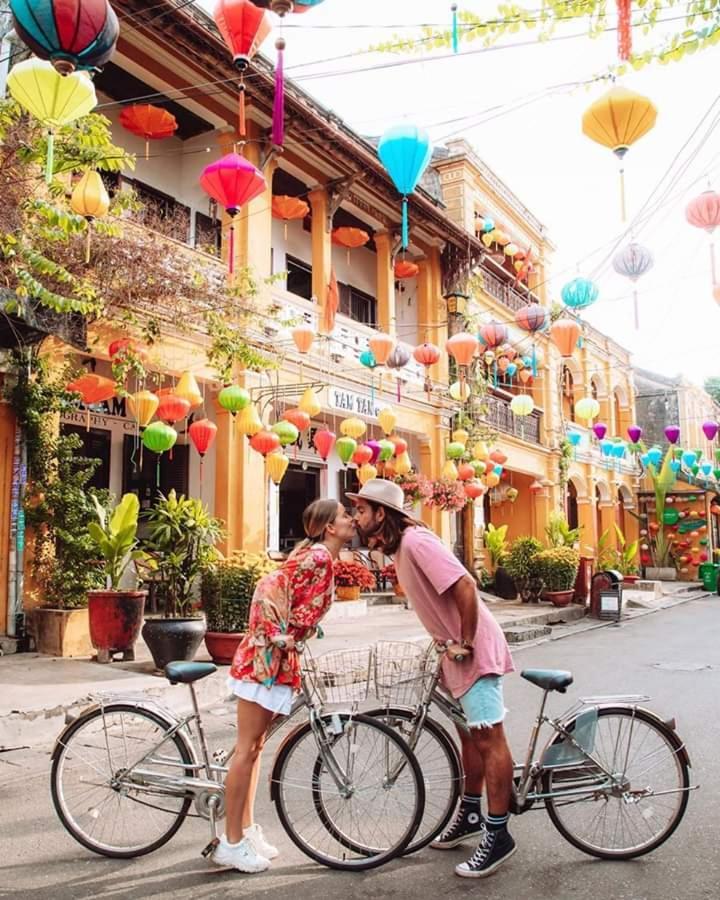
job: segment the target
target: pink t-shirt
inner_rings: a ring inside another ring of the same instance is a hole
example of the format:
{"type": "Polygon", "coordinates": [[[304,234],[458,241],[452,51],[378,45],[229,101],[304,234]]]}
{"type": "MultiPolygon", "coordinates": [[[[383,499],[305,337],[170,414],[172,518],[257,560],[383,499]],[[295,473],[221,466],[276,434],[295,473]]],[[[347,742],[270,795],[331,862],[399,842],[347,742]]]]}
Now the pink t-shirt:
{"type": "MultiPolygon", "coordinates": [[[[408,596],[423,626],[433,638],[439,641],[461,641],[461,619],[455,601],[442,595],[464,576],[471,577],[465,568],[442,541],[429,529],[412,526],[404,532],[400,547],[394,558],[398,579],[408,596]]],[[[478,596],[478,621],[472,657],[459,664],[446,657],[443,662],[442,673],[444,685],[454,697],[461,697],[480,677],[491,674],[502,675],[515,670],[507,643],[500,626],[478,596]]]]}

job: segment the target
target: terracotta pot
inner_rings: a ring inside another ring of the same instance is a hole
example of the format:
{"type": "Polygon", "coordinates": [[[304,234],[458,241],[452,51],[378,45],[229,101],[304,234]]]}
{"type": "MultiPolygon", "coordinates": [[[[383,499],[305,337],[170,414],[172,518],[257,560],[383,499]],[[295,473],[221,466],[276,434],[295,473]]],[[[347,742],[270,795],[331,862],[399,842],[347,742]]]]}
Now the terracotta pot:
{"type": "Polygon", "coordinates": [[[143,620],[146,591],[97,591],[88,592],[89,629],[92,645],[98,652],[98,662],[107,663],[114,652],[122,652],[124,659],[134,659],[134,645],[139,636],[143,620]]]}
{"type": "Polygon", "coordinates": [[[360,596],[360,587],[356,585],[357,586],[337,586],[335,592],[337,601],[357,601],[360,596]]]}
{"type": "Polygon", "coordinates": [[[623,575],[623,583],[628,584],[635,584],[639,580],[640,576],[638,575],[623,575]]]}
{"type": "Polygon", "coordinates": [[[207,631],[204,638],[206,648],[214,663],[218,665],[229,665],[232,663],[236,648],[244,636],[244,633],[233,633],[213,632],[207,631]]]}
{"type": "Polygon", "coordinates": [[[168,619],[150,619],[146,620],[142,630],[142,636],[150,651],[157,669],[162,671],[168,662],[177,661],[192,661],[205,633],[206,628],[204,619],[168,619]]]}
{"type": "Polygon", "coordinates": [[[572,601],[574,593],[574,588],[566,591],[546,591],[543,596],[552,603],[555,607],[564,607],[569,605],[572,601]]]}

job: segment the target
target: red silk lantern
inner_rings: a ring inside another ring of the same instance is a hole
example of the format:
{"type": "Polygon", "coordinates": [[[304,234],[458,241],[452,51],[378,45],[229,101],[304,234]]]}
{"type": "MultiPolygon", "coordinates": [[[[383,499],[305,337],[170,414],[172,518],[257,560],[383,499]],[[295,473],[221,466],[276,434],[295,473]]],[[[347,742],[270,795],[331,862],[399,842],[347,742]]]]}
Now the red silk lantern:
{"type": "Polygon", "coordinates": [[[459,332],[449,339],[446,344],[446,349],[449,354],[454,357],[459,366],[470,366],[479,346],[479,342],[475,336],[467,332],[459,332]]]}
{"type": "Polygon", "coordinates": [[[335,445],[336,441],[336,434],[329,430],[324,429],[316,432],[314,436],[313,441],[315,448],[323,460],[327,460],[335,445]]]}
{"type": "Polygon", "coordinates": [[[299,352],[303,354],[309,352],[313,343],[315,336],[314,330],[308,325],[302,324],[293,328],[291,334],[294,342],[299,352]]]}
{"type": "Polygon", "coordinates": [[[485,486],[477,480],[472,480],[465,482],[464,487],[465,493],[468,498],[474,501],[476,499],[483,496],[486,491],[485,486]]]}
{"type": "Polygon", "coordinates": [[[417,362],[425,367],[425,376],[424,389],[428,395],[432,389],[432,384],[429,373],[429,369],[439,361],[441,353],[438,347],[430,343],[426,342],[416,347],[413,351],[413,356],[417,362]]]}
{"type": "Polygon", "coordinates": [[[394,443],[395,447],[394,456],[399,457],[408,450],[408,446],[407,442],[403,439],[399,437],[394,436],[390,436],[390,440],[394,443]]]}
{"type": "Polygon", "coordinates": [[[368,340],[368,344],[375,358],[377,365],[385,365],[389,357],[395,346],[395,342],[393,338],[384,333],[379,333],[368,340]]]}
{"type": "Polygon", "coordinates": [[[559,319],[553,323],[550,329],[550,337],[560,352],[563,357],[568,358],[572,356],[575,350],[581,331],[579,324],[574,319],[559,319]]]}
{"type": "Polygon", "coordinates": [[[395,262],[394,269],[394,274],[395,278],[402,280],[415,277],[419,272],[419,267],[417,264],[407,260],[399,260],[395,262]]]}
{"type": "Polygon", "coordinates": [[[361,466],[371,462],[373,455],[373,449],[365,444],[360,444],[352,456],[352,460],[356,465],[361,466]]]}
{"type": "Polygon", "coordinates": [[[178,396],[170,390],[165,389],[162,393],[158,391],[159,401],[160,401],[156,412],[157,418],[169,425],[173,425],[176,422],[186,417],[190,411],[190,404],[188,400],[178,396]]]}
{"type": "Polygon", "coordinates": [[[217,426],[207,418],[194,421],[188,428],[188,436],[202,459],[214,443],[217,433],[217,426]]]}
{"type": "Polygon", "coordinates": [[[307,429],[311,423],[311,417],[301,409],[293,408],[285,411],[283,415],[283,419],[291,423],[300,431],[307,429]]]}
{"type": "Polygon", "coordinates": [[[508,458],[501,450],[495,449],[489,454],[489,458],[495,463],[499,465],[503,465],[507,462],[508,458]]]}
{"type": "Polygon", "coordinates": [[[265,457],[270,453],[280,448],[281,444],[279,436],[275,433],[264,430],[260,430],[250,440],[250,444],[251,448],[265,457]]]}
{"type": "Polygon", "coordinates": [[[173,136],[179,127],[175,116],[163,108],[147,104],[137,104],[123,109],[120,114],[119,121],[124,128],[137,136],[145,139],[145,159],[149,158],[149,141],[166,139],[173,136]]]}
{"type": "Polygon", "coordinates": [[[530,369],[524,368],[518,372],[518,376],[522,384],[527,385],[532,383],[533,378],[532,373],[530,369]]]}
{"type": "Polygon", "coordinates": [[[475,470],[472,465],[467,463],[463,463],[458,466],[457,470],[458,474],[458,479],[466,482],[474,479],[475,475],[475,470]]]}
{"type": "Polygon", "coordinates": [[[508,328],[503,324],[495,322],[490,322],[481,326],[479,330],[480,341],[489,349],[493,349],[500,346],[508,340],[508,328]]]}
{"type": "Polygon", "coordinates": [[[308,216],[310,209],[309,204],[305,201],[299,198],[284,195],[272,196],[272,213],[273,217],[281,220],[285,223],[284,230],[285,238],[287,241],[287,222],[303,219],[308,216]]]}

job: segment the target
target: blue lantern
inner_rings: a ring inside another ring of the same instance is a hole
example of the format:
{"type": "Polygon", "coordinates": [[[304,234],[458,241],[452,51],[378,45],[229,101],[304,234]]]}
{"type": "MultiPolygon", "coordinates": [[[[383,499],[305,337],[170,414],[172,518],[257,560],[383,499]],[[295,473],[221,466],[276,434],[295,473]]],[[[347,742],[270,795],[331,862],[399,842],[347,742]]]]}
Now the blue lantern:
{"type": "Polygon", "coordinates": [[[10,7],[16,32],[23,41],[39,58],[50,61],[60,75],[68,75],[77,69],[94,70],[110,60],[114,52],[119,35],[118,19],[107,0],[11,0],[10,7]]]}
{"type": "Polygon", "coordinates": [[[371,350],[367,349],[360,354],[359,359],[360,363],[365,367],[370,369],[374,369],[377,365],[375,357],[371,350]]]}
{"type": "Polygon", "coordinates": [[[697,459],[696,454],[692,451],[684,451],[682,455],[682,462],[688,469],[695,464],[697,459]]]}
{"type": "Polygon", "coordinates": [[[614,458],[621,459],[623,458],[626,452],[626,445],[622,442],[616,442],[613,447],[612,454],[614,458]]]}
{"type": "Polygon", "coordinates": [[[566,284],[561,291],[561,297],[563,302],[566,306],[576,310],[585,308],[593,304],[597,299],[599,294],[599,290],[595,284],[588,279],[578,277],[566,284]]]}
{"type": "Polygon", "coordinates": [[[700,468],[703,473],[707,478],[711,474],[713,467],[710,462],[704,462],[700,468]]]}
{"type": "Polygon", "coordinates": [[[649,465],[650,461],[648,454],[648,452],[640,456],[640,461],[643,466],[646,467],[649,465]]]}
{"type": "Polygon", "coordinates": [[[517,366],[514,362],[510,362],[507,367],[506,371],[506,375],[511,378],[515,376],[517,372],[517,366]]]}
{"type": "Polygon", "coordinates": [[[493,471],[497,476],[501,476],[503,472],[503,466],[500,464],[495,464],[493,467],[493,471]]]}
{"type": "Polygon", "coordinates": [[[403,199],[402,218],[402,247],[407,250],[409,242],[408,209],[408,195],[414,191],[432,156],[432,147],[429,134],[416,126],[404,124],[387,129],[381,138],[378,147],[378,155],[403,199]]]}
{"type": "Polygon", "coordinates": [[[679,471],[681,467],[681,463],[677,460],[671,460],[669,464],[672,472],[675,473],[679,472],[679,471]]]}
{"type": "Polygon", "coordinates": [[[582,439],[582,434],[577,431],[569,431],[567,437],[568,441],[573,447],[577,447],[580,443],[582,439]]]}
{"type": "Polygon", "coordinates": [[[486,233],[492,232],[495,228],[495,223],[493,219],[489,217],[484,217],[482,227],[483,232],[486,233]]]}
{"type": "Polygon", "coordinates": [[[656,467],[660,465],[663,455],[662,450],[658,447],[653,447],[648,451],[646,455],[650,464],[656,467]]]}
{"type": "Polygon", "coordinates": [[[613,453],[614,446],[614,442],[610,439],[605,439],[600,442],[600,448],[601,452],[604,457],[610,457],[613,453]]]}

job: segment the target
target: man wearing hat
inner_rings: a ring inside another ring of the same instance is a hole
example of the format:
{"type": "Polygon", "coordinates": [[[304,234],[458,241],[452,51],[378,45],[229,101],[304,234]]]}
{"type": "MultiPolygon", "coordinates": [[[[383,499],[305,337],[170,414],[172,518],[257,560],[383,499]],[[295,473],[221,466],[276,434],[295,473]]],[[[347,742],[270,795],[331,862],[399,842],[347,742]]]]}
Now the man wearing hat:
{"type": "Polygon", "coordinates": [[[403,490],[396,484],[379,478],[367,481],[358,493],[346,494],[356,507],[355,518],[357,531],[370,548],[376,548],[393,557],[397,575],[423,626],[436,641],[449,645],[442,664],[442,685],[460,702],[468,722],[465,728],[459,729],[465,778],[465,793],[450,827],[430,846],[436,849],[450,849],[474,838],[480,842],[470,859],[454,868],[457,876],[477,878],[489,876],[516,851],[515,843],[507,828],[513,775],[513,762],[504,731],[503,675],[515,670],[503,632],[477,593],[475,581],[446,545],[428,528],[405,511],[403,490]],[[484,817],[481,810],[483,785],[487,792],[488,814],[484,817]]]}

